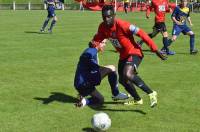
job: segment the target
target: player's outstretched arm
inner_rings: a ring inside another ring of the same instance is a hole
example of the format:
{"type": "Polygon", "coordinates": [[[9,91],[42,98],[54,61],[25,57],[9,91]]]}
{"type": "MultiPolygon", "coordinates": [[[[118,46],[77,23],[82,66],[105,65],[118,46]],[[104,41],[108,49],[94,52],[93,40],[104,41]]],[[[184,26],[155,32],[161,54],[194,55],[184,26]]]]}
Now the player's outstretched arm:
{"type": "Polygon", "coordinates": [[[187,17],[187,21],[189,22],[190,26],[193,26],[192,22],[190,17],[187,17]]]}
{"type": "Polygon", "coordinates": [[[136,35],[142,39],[144,43],[145,42],[146,43],[149,48],[150,48],[152,52],[156,52],[158,49],[157,45],[156,45],[152,39],[148,36],[148,34],[141,29],[138,29],[136,35]]]}
{"type": "Polygon", "coordinates": [[[162,54],[158,49],[156,44],[154,42],[147,34],[148,33],[146,33],[141,29],[138,30],[136,35],[140,37],[150,48],[152,52],[155,52],[157,56],[163,60],[166,60],[168,58],[162,54]]]}

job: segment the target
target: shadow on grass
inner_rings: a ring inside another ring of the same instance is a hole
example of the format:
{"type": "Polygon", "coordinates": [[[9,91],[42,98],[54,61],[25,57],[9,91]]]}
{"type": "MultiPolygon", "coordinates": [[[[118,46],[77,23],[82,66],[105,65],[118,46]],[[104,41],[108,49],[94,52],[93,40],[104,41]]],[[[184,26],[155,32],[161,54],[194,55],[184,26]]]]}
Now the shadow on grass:
{"type": "Polygon", "coordinates": [[[56,101],[66,103],[74,103],[78,101],[78,99],[69,95],[63,93],[57,92],[51,92],[51,95],[50,96],[46,98],[36,97],[33,99],[38,100],[44,101],[43,102],[43,104],[48,104],[54,101],[56,101]]]}
{"type": "Polygon", "coordinates": [[[37,31],[39,32],[33,31],[24,31],[24,33],[35,34],[50,34],[47,32],[43,32],[37,31]]]}
{"type": "MultiPolygon", "coordinates": [[[[48,104],[54,102],[52,101],[56,101],[64,103],[73,103],[73,104],[77,102],[78,100],[78,99],[74,97],[63,93],[57,92],[51,92],[51,95],[50,96],[46,98],[36,97],[33,99],[42,101],[43,104],[48,104]]],[[[106,111],[121,112],[134,112],[139,113],[145,115],[147,114],[141,110],[135,109],[116,109],[106,108],[106,105],[109,104],[119,105],[123,105],[123,102],[112,101],[110,102],[104,102],[104,105],[102,106],[89,105],[90,108],[95,110],[96,111],[106,111]]]]}
{"type": "Polygon", "coordinates": [[[82,131],[85,132],[97,132],[92,128],[86,127],[88,128],[83,128],[82,131]]]}

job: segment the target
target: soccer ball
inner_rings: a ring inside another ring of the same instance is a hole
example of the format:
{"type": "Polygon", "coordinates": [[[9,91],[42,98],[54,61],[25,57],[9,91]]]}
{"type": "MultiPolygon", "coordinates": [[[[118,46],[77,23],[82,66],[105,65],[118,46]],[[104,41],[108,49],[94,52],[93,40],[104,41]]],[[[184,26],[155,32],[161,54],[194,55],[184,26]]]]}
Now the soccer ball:
{"type": "Polygon", "coordinates": [[[111,125],[111,120],[107,114],[103,112],[99,112],[99,113],[94,114],[91,121],[93,127],[95,131],[106,131],[111,125]]]}

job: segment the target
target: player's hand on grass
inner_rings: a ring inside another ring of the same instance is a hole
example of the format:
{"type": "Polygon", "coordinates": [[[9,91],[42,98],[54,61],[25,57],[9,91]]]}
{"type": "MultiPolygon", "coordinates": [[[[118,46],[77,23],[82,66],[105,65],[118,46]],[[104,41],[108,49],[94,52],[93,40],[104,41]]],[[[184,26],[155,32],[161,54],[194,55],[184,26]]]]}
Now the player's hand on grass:
{"type": "Polygon", "coordinates": [[[167,60],[167,56],[164,55],[158,50],[157,49],[156,54],[157,56],[163,60],[167,60]]]}

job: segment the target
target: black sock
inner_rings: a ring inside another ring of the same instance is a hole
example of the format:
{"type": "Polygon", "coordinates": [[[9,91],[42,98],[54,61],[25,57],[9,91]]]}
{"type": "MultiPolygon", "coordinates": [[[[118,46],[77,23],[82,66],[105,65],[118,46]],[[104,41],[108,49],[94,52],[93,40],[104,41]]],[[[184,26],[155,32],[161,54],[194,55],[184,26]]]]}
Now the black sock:
{"type": "Polygon", "coordinates": [[[49,30],[52,30],[56,23],[56,21],[54,20],[52,20],[51,25],[49,30]]]}
{"type": "Polygon", "coordinates": [[[168,45],[166,46],[170,46],[172,43],[173,42],[172,39],[168,39],[168,45]]]}
{"type": "Polygon", "coordinates": [[[193,35],[190,35],[190,51],[194,50],[195,37],[194,33],[193,35]]]}
{"type": "Polygon", "coordinates": [[[138,75],[134,75],[134,77],[132,79],[133,83],[140,88],[146,93],[149,94],[153,92],[144,82],[138,75]]]}
{"type": "Polygon", "coordinates": [[[121,83],[125,88],[128,93],[135,99],[133,100],[137,100],[137,101],[141,100],[141,99],[136,90],[133,84],[132,83],[128,83],[122,82],[124,83],[121,83]]]}
{"type": "Polygon", "coordinates": [[[166,50],[168,50],[168,37],[163,37],[163,45],[166,50]]]}
{"type": "Polygon", "coordinates": [[[42,25],[42,30],[44,30],[47,25],[49,21],[49,19],[46,19],[44,22],[43,27],[42,25]]]}
{"type": "Polygon", "coordinates": [[[117,73],[116,72],[112,72],[108,74],[108,80],[111,87],[112,94],[113,96],[117,96],[119,93],[118,86],[117,73]]]}

